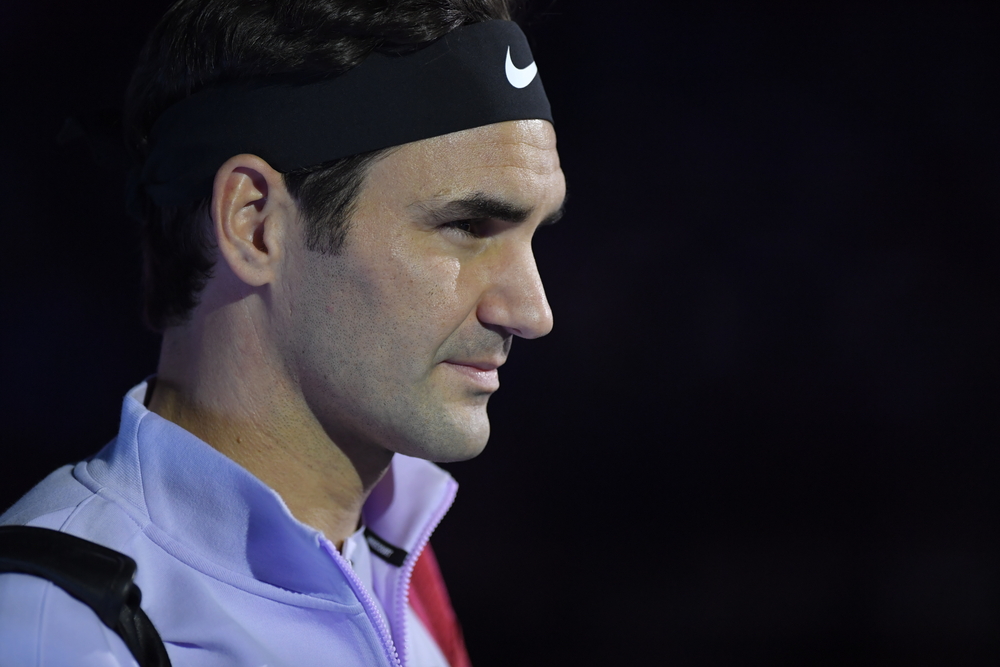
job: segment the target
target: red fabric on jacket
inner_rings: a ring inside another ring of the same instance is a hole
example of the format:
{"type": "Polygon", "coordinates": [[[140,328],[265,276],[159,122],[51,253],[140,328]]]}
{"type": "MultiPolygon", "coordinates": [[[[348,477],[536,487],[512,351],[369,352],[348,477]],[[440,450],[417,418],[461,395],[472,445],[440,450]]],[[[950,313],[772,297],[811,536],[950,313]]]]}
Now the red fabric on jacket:
{"type": "Polygon", "coordinates": [[[430,544],[428,543],[415,564],[410,583],[409,602],[415,613],[430,633],[449,663],[451,667],[472,667],[466,648],[460,625],[454,611],[435,556],[430,544]]]}

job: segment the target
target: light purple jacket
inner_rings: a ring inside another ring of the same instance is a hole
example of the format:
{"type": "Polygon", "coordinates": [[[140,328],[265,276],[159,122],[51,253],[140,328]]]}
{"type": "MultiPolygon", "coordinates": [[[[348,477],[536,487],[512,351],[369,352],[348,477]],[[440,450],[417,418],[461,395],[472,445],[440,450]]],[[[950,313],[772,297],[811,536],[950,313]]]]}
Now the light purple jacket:
{"type": "MultiPolygon", "coordinates": [[[[0,524],[41,526],[77,535],[131,556],[139,564],[136,582],[143,592],[142,607],[160,633],[174,667],[265,666],[407,666],[406,606],[410,576],[416,559],[455,498],[457,484],[448,473],[426,461],[398,455],[364,507],[365,524],[388,543],[408,553],[401,568],[373,558],[373,588],[388,618],[386,622],[348,563],[321,533],[295,519],[277,494],[237,464],[180,427],[145,409],[146,383],[133,387],[124,400],[119,435],[91,460],[56,470],[0,517],[0,524]]],[[[4,667],[107,667],[136,664],[122,641],[91,610],[50,583],[24,574],[0,574],[0,664],[4,667]]]]}

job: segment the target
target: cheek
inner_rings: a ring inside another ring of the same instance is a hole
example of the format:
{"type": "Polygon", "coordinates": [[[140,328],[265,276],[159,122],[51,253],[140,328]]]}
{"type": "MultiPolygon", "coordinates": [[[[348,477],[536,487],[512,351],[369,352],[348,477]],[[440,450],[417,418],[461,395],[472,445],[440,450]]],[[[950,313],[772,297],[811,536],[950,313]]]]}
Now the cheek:
{"type": "Polygon", "coordinates": [[[428,360],[433,358],[441,344],[465,321],[473,305],[462,286],[471,276],[469,271],[464,271],[460,259],[422,251],[403,239],[383,239],[379,243],[367,244],[335,257],[326,257],[318,264],[326,270],[312,272],[317,278],[304,286],[302,308],[310,310],[313,314],[301,313],[307,320],[319,315],[308,327],[316,338],[323,339],[342,365],[350,357],[350,365],[369,366],[369,371],[383,377],[394,374],[389,368],[400,370],[412,366],[404,375],[409,376],[418,371],[426,373],[428,360]],[[378,371],[370,366],[382,366],[378,371]]]}
{"type": "Polygon", "coordinates": [[[439,335],[441,340],[464,321],[468,306],[463,287],[464,273],[459,258],[436,254],[413,244],[412,239],[396,239],[387,247],[383,246],[378,260],[365,263],[364,271],[359,273],[358,292],[363,300],[363,308],[403,328],[400,333],[415,338],[418,344],[426,345],[439,335]]]}

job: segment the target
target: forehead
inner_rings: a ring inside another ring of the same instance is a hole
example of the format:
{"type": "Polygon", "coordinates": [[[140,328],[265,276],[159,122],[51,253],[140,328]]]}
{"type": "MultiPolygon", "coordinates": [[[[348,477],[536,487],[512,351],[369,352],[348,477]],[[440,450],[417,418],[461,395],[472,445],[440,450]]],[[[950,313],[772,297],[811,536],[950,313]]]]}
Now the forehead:
{"type": "Polygon", "coordinates": [[[476,193],[495,194],[517,204],[544,209],[559,207],[566,191],[556,146],[556,137],[552,124],[542,120],[523,120],[498,123],[431,138],[397,147],[370,169],[362,195],[405,207],[416,203],[452,199],[476,193]]]}

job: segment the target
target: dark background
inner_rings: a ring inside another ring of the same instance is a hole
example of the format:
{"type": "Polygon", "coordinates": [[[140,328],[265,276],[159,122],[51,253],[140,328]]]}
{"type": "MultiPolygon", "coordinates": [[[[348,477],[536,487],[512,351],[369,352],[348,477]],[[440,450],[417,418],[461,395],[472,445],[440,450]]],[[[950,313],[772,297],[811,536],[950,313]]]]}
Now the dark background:
{"type": "MultiPolygon", "coordinates": [[[[449,466],[463,488],[436,541],[475,664],[861,665],[994,665],[1000,663],[1000,559],[996,513],[1000,382],[997,249],[1000,242],[1000,16],[992,3],[807,4],[621,3],[564,0],[532,20],[536,56],[554,108],[571,201],[567,219],[537,237],[537,256],[556,316],[555,332],[538,342],[517,342],[491,409],[495,435],[479,460],[449,466]]],[[[155,368],[159,340],[139,324],[137,233],[122,211],[122,182],[93,165],[84,146],[58,147],[52,142],[68,112],[118,104],[141,42],[166,2],[6,0],[0,6],[0,196],[2,200],[2,453],[0,505],[6,507],[52,468],[91,454],[116,433],[121,395],[155,368]]]]}

